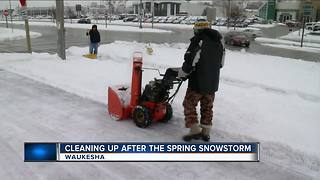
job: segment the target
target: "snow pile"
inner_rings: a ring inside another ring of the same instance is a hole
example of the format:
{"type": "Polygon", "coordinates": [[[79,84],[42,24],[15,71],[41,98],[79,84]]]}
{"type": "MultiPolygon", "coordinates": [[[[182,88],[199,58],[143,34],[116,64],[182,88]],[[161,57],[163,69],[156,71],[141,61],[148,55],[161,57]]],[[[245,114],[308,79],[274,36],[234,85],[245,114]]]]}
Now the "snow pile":
{"type": "MultiPolygon", "coordinates": [[[[304,42],[307,43],[316,43],[320,44],[320,35],[318,34],[311,34],[311,31],[307,30],[305,32],[304,42]]],[[[296,31],[292,32],[287,35],[281,37],[281,39],[294,41],[299,42],[301,41],[302,30],[298,31],[296,31]]]]}
{"type": "MultiPolygon", "coordinates": [[[[320,135],[318,128],[320,124],[318,117],[320,117],[320,64],[279,57],[253,54],[242,52],[227,51],[226,63],[222,71],[220,88],[216,95],[213,136],[214,139],[223,136],[232,141],[261,141],[262,150],[261,154],[263,161],[268,161],[316,177],[320,177],[320,143],[317,139],[320,135]]],[[[21,56],[21,54],[0,54],[0,68],[17,73],[99,102],[107,104],[107,87],[122,84],[129,84],[131,79],[132,56],[135,51],[140,51],[144,53],[144,67],[159,68],[162,73],[169,67],[182,66],[183,56],[188,44],[150,44],[154,50],[154,55],[146,55],[146,44],[133,42],[116,41],[110,44],[100,46],[98,60],[85,59],[81,55],[87,53],[88,48],[72,47],[67,50],[67,61],[59,60],[56,55],[32,53],[21,56]]],[[[175,126],[183,127],[183,112],[182,103],[187,86],[185,82],[173,103],[175,126]]],[[[160,75],[155,71],[145,70],[143,76],[143,84],[160,75]]]]}
{"type": "MultiPolygon", "coordinates": [[[[0,41],[6,41],[13,40],[17,40],[26,38],[26,34],[24,30],[17,29],[13,29],[13,33],[11,28],[1,28],[0,26],[0,41]]],[[[34,32],[30,32],[31,39],[32,38],[36,38],[41,36],[41,33],[34,32]]]]}
{"type": "Polygon", "coordinates": [[[273,23],[271,24],[255,24],[249,25],[249,27],[262,28],[272,28],[280,24],[276,23],[273,23]]]}
{"type": "Polygon", "coordinates": [[[264,45],[270,46],[283,48],[290,49],[298,50],[302,51],[313,52],[318,53],[320,50],[320,44],[318,43],[311,43],[305,42],[303,43],[303,47],[299,47],[301,46],[301,42],[299,42],[288,40],[279,39],[267,38],[259,37],[255,39],[255,41],[264,45]]]}

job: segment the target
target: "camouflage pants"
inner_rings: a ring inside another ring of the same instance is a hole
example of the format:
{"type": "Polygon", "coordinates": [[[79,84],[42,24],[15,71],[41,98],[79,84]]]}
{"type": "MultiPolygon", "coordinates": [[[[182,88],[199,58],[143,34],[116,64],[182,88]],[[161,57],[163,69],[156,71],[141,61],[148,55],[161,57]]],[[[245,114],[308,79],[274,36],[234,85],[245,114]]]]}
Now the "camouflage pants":
{"type": "Polygon", "coordinates": [[[192,124],[200,122],[198,120],[196,107],[197,107],[199,100],[200,102],[200,110],[201,116],[200,123],[203,125],[207,125],[211,126],[212,124],[213,110],[213,104],[215,96],[215,93],[204,94],[200,94],[196,92],[189,89],[188,89],[183,103],[184,109],[185,121],[185,125],[188,129],[189,128],[193,125],[192,124]]]}

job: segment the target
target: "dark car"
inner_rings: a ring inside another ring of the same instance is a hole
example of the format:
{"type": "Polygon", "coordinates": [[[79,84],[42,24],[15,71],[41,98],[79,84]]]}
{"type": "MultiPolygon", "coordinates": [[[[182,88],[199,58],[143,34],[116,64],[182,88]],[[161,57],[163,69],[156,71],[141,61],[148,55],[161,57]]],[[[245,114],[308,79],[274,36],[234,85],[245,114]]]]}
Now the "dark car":
{"type": "Polygon", "coordinates": [[[234,46],[242,46],[249,47],[250,43],[250,42],[249,38],[245,35],[241,33],[233,32],[229,32],[231,33],[227,33],[224,38],[225,44],[228,44],[234,46]]]}
{"type": "Polygon", "coordinates": [[[301,26],[300,22],[297,22],[292,20],[288,20],[284,23],[289,27],[301,27],[301,26]]]}
{"type": "Polygon", "coordinates": [[[91,24],[91,20],[89,19],[81,19],[77,21],[79,22],[77,23],[84,24],[91,24]]]}

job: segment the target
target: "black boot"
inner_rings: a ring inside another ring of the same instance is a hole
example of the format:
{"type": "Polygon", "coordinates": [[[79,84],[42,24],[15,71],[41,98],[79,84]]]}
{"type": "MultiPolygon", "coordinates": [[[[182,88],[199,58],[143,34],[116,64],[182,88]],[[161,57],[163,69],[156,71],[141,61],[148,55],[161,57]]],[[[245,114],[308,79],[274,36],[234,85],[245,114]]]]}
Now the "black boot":
{"type": "Polygon", "coordinates": [[[190,128],[190,130],[188,134],[184,136],[183,135],[183,140],[187,142],[192,140],[194,139],[196,140],[201,138],[201,129],[198,124],[193,124],[190,128]]]}
{"type": "Polygon", "coordinates": [[[202,136],[201,136],[203,141],[208,142],[210,141],[210,135],[206,135],[202,134],[202,136]]]}
{"type": "Polygon", "coordinates": [[[183,136],[183,140],[187,142],[191,141],[192,140],[196,140],[200,139],[202,135],[201,134],[200,132],[199,134],[195,134],[189,135],[190,134],[183,136]]]}
{"type": "Polygon", "coordinates": [[[208,142],[210,141],[210,132],[212,127],[209,125],[201,125],[202,129],[201,137],[203,141],[208,142]]]}

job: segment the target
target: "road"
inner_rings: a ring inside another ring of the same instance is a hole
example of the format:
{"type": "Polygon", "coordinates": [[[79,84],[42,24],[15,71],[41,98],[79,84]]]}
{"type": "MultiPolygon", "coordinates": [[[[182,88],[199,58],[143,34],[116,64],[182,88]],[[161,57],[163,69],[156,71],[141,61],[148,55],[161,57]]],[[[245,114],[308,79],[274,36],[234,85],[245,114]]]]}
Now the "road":
{"type": "MultiPolygon", "coordinates": [[[[155,163],[120,162],[106,163],[54,163],[50,162],[36,163],[32,162],[27,163],[23,162],[23,143],[27,141],[32,142],[59,142],[63,141],[76,142],[86,141],[105,142],[111,142],[120,141],[124,142],[143,141],[166,142],[178,142],[185,131],[177,121],[182,123],[183,119],[175,119],[166,124],[157,124],[155,128],[143,129],[138,128],[130,121],[113,121],[108,118],[106,106],[52,87],[0,69],[0,144],[0,150],[3,155],[0,158],[0,178],[5,179],[29,179],[36,180],[45,179],[49,180],[54,179],[116,179],[222,179],[266,179],[289,180],[312,179],[308,176],[274,162],[268,153],[262,155],[261,161],[256,163],[217,163],[211,162],[205,163],[201,162],[187,163],[180,162],[172,163],[155,163]]],[[[217,141],[240,141],[238,136],[233,137],[224,132],[216,131],[214,135],[217,141]]],[[[276,145],[278,151],[284,153],[292,153],[276,145]]],[[[271,150],[266,144],[264,153],[271,150]]],[[[283,160],[278,158],[276,162],[280,162],[283,160]]]]}
{"type": "MultiPolygon", "coordinates": [[[[132,32],[100,31],[102,39],[102,43],[109,43],[113,42],[117,40],[130,41],[134,41],[148,43],[188,43],[190,38],[193,34],[192,30],[180,29],[172,29],[175,33],[146,33],[132,32]]],[[[264,46],[261,45],[252,40],[250,47],[251,48],[245,49],[247,52],[254,53],[277,56],[285,57],[304,60],[309,61],[320,61],[319,57],[319,53],[304,52],[300,51],[264,46]]],[[[43,35],[40,38],[32,39],[33,52],[43,52],[56,53],[56,47],[57,33],[55,27],[31,26],[31,31],[39,32],[43,35]]],[[[75,46],[88,46],[88,38],[85,34],[85,30],[81,29],[66,28],[66,47],[75,46]]],[[[0,42],[0,52],[26,52],[25,44],[25,40],[16,40],[12,41],[0,42]]],[[[275,38],[286,34],[289,32],[287,27],[281,26],[277,26],[273,28],[261,29],[267,37],[275,38]]],[[[235,47],[227,46],[228,49],[235,50],[242,50],[243,48],[239,47],[235,47]]],[[[14,28],[24,29],[24,25],[14,25],[14,28]]],[[[0,27],[4,27],[6,24],[0,24],[0,27]]]]}

